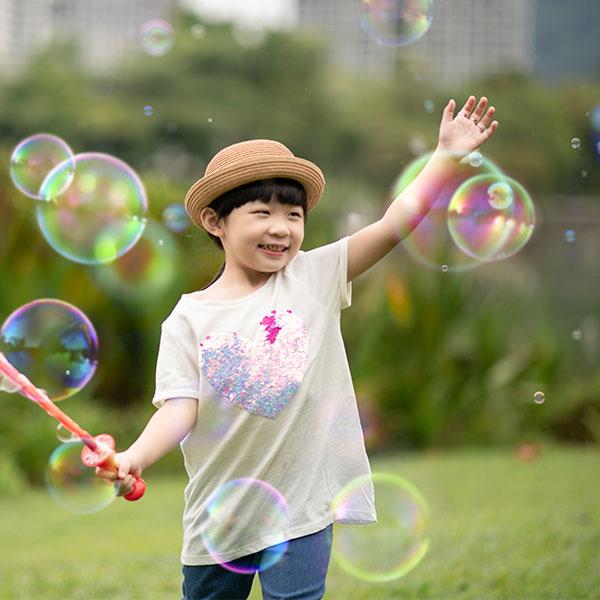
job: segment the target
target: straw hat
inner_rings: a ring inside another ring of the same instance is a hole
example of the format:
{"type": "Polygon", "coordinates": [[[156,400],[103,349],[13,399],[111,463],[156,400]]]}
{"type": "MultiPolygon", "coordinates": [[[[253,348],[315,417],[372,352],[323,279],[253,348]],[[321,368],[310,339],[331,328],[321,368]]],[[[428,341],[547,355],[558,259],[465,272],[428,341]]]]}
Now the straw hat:
{"type": "Polygon", "coordinates": [[[263,179],[278,178],[288,178],[299,182],[305,189],[307,196],[307,212],[313,208],[319,200],[325,185],[324,177],[320,169],[313,163],[297,157],[283,144],[270,140],[251,140],[228,146],[217,153],[207,165],[204,176],[193,184],[186,194],[185,205],[188,214],[195,224],[201,227],[200,214],[201,210],[222,194],[244,184],[263,179]]]}

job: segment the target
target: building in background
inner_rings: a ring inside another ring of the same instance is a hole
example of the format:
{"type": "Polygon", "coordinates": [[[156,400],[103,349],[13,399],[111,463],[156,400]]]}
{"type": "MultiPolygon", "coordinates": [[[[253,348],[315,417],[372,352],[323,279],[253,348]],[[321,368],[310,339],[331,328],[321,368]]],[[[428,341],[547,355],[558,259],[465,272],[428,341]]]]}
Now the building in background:
{"type": "Polygon", "coordinates": [[[19,72],[33,56],[54,39],[74,41],[80,49],[80,58],[84,67],[97,72],[108,69],[121,60],[128,53],[136,50],[138,29],[145,22],[153,18],[168,18],[173,15],[177,7],[177,0],[0,0],[0,72],[10,75],[19,72]]]}
{"type": "Polygon", "coordinates": [[[298,0],[299,28],[317,31],[323,34],[327,40],[330,59],[334,64],[368,75],[388,75],[399,60],[413,65],[426,80],[442,84],[463,84],[482,76],[508,72],[532,73],[534,66],[535,15],[533,0],[438,0],[434,3],[432,24],[425,36],[410,46],[398,48],[380,45],[369,37],[360,26],[361,1],[335,0],[298,0]]]}

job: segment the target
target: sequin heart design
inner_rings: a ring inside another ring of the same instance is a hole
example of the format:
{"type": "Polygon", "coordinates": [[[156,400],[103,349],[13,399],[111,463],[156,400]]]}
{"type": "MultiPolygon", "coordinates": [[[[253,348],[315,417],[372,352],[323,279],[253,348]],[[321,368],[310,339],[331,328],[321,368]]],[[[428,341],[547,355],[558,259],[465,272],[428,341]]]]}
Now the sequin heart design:
{"type": "Polygon", "coordinates": [[[277,417],[294,396],[304,376],[308,361],[308,338],[304,321],[289,310],[281,314],[274,310],[261,320],[260,324],[264,329],[264,334],[258,340],[249,340],[235,332],[223,332],[206,336],[201,345],[201,370],[212,387],[235,405],[253,414],[273,419],[277,417]]]}

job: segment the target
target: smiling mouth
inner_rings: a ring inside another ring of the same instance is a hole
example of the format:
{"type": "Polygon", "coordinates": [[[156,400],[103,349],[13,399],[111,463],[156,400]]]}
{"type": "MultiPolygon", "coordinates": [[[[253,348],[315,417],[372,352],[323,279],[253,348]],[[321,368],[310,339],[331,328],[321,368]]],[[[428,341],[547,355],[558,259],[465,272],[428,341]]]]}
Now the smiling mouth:
{"type": "Polygon", "coordinates": [[[288,247],[279,246],[281,247],[274,246],[270,246],[260,245],[258,247],[265,252],[271,255],[281,255],[286,251],[288,250],[288,247]]]}

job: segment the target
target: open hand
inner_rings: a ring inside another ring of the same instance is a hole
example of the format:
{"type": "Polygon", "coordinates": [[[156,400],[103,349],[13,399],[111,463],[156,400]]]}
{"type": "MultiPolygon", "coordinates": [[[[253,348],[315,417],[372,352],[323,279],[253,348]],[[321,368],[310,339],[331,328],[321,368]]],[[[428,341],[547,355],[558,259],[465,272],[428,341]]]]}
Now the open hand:
{"type": "Polygon", "coordinates": [[[476,104],[476,96],[470,96],[461,110],[454,116],[456,104],[452,98],[444,109],[440,126],[438,148],[454,157],[460,159],[472,152],[490,139],[498,127],[498,121],[492,119],[496,108],[492,106],[486,110],[489,101],[484,95],[476,104]]]}

